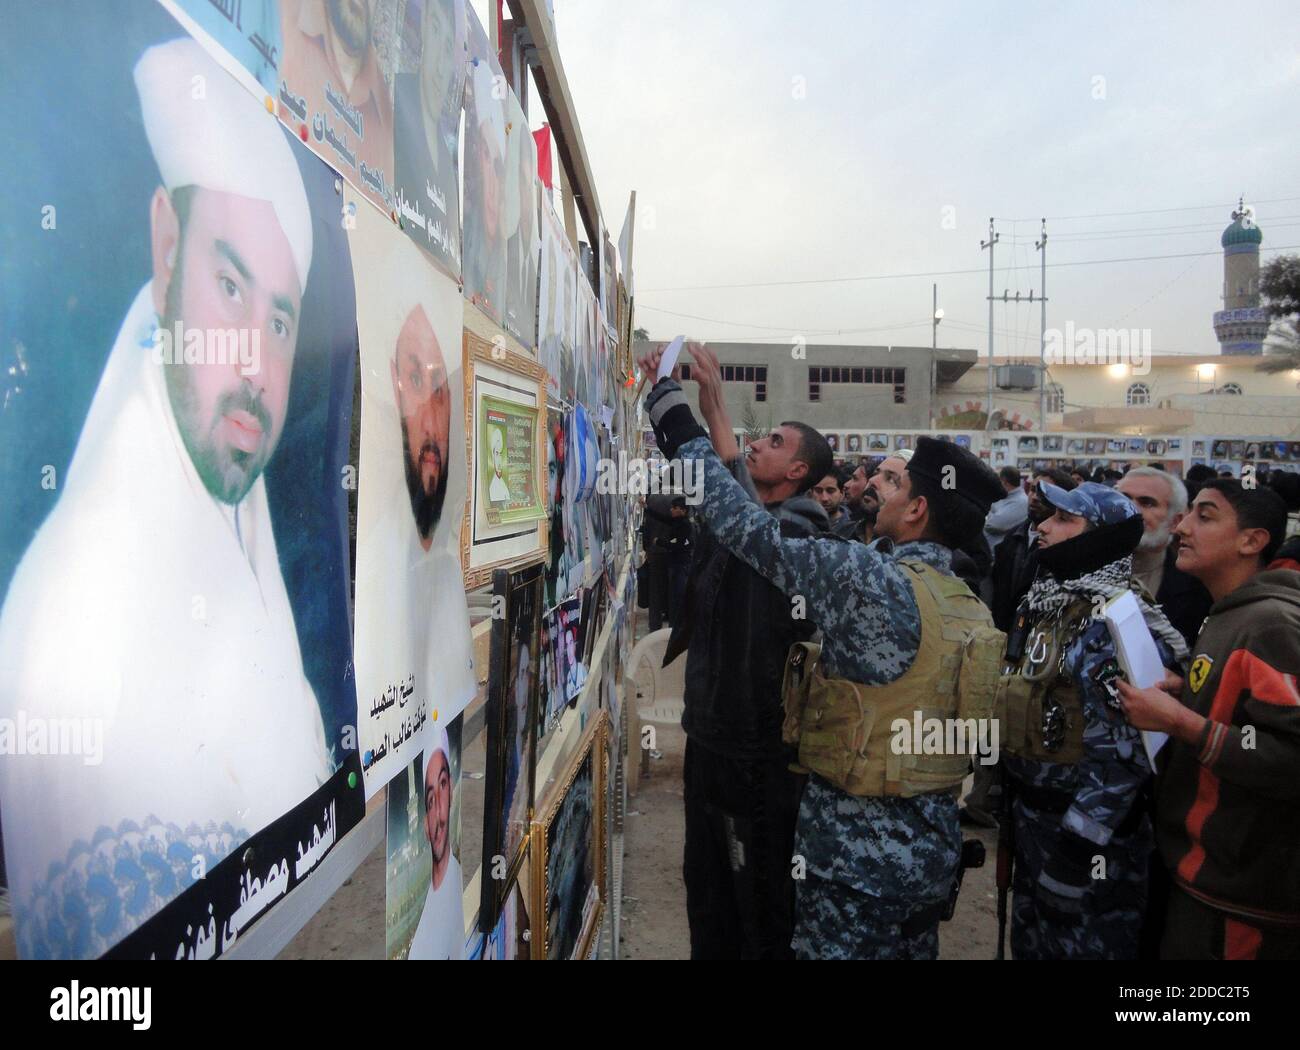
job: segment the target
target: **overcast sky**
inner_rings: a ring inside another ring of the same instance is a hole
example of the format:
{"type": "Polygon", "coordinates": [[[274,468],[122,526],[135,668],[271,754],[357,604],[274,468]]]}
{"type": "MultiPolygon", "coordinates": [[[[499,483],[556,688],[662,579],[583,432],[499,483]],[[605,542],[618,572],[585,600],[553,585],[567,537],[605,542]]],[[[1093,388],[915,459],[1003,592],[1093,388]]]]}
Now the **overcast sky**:
{"type": "MultiPolygon", "coordinates": [[[[1295,3],[1045,4],[925,4],[567,0],[555,0],[557,36],[608,226],[620,230],[630,189],[639,193],[635,268],[638,324],[660,339],[684,332],[700,338],[784,341],[799,333],[811,342],[929,345],[932,281],[939,283],[940,344],[986,349],[988,253],[979,250],[991,215],[999,218],[994,291],[1040,292],[1038,217],[1048,216],[1048,264],[1207,252],[1198,257],[1048,268],[1049,327],[1149,327],[1154,352],[1217,353],[1210,314],[1221,305],[1222,263],[1218,239],[1239,193],[1255,204],[1266,247],[1300,246],[1300,60],[1295,3]],[[965,274],[829,283],[823,279],[972,270],[965,274]],[[743,288],[698,287],[790,282],[743,288]]],[[[1038,353],[1039,306],[996,305],[997,352],[1038,353]]]]}

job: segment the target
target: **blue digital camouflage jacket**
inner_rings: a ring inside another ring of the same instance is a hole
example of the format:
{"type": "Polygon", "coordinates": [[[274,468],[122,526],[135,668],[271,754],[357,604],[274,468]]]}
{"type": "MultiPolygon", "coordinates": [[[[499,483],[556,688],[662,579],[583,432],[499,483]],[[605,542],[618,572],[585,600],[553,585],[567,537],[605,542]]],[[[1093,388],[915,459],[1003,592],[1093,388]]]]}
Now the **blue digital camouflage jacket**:
{"type": "MultiPolygon", "coordinates": [[[[717,456],[707,436],[688,441],[679,452],[681,460],[698,462],[703,472],[703,499],[699,517],[720,542],[794,600],[804,600],[807,616],[821,628],[823,673],[869,685],[883,685],[901,678],[917,657],[921,630],[920,613],[900,558],[918,559],[950,574],[950,551],[933,542],[904,543],[890,554],[878,547],[831,538],[782,538],[777,520],[749,498],[717,456]]],[[[945,898],[955,875],[961,846],[957,801],[946,792],[906,798],[850,796],[813,773],[802,800],[795,847],[812,873],[878,899],[877,919],[899,922],[914,910],[945,898]]]]}

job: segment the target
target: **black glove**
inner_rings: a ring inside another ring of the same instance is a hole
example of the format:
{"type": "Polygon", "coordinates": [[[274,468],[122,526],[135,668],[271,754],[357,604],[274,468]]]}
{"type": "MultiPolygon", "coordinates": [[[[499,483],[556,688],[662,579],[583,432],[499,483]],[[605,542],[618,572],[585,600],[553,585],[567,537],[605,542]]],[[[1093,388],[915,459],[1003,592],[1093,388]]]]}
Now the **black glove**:
{"type": "Polygon", "coordinates": [[[659,448],[667,459],[675,459],[682,445],[697,437],[706,437],[707,433],[695,419],[680,385],[669,377],[658,381],[646,399],[646,407],[659,448]]]}
{"type": "Polygon", "coordinates": [[[1104,853],[1103,848],[1064,830],[1048,847],[1035,889],[1035,904],[1040,913],[1049,921],[1058,925],[1071,926],[1079,924],[1085,901],[1093,885],[1093,857],[1104,853]]]}

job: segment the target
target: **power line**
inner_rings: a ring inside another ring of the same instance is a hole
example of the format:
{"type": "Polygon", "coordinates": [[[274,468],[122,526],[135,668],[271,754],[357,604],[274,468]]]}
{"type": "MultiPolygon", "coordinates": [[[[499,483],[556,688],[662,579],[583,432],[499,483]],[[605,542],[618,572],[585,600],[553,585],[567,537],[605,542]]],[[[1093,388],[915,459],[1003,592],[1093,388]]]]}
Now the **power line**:
{"type": "MultiPolygon", "coordinates": [[[[1187,206],[1171,208],[1083,214],[1070,216],[1046,216],[1045,218],[1052,221],[1070,221],[1084,219],[1127,216],[1132,215],[1162,214],[1203,210],[1230,209],[1236,206],[1236,202],[1228,202],[1226,205],[1222,203],[1202,206],[1187,206]]],[[[1250,202],[1252,206],[1264,204],[1293,202],[1299,200],[1300,197],[1288,197],[1254,201],[1250,202]]],[[[998,221],[1013,222],[1038,222],[1038,218],[1013,219],[1002,217],[996,217],[998,221]]]]}
{"type": "MultiPolygon", "coordinates": [[[[645,289],[645,292],[657,293],[712,290],[723,290],[866,282],[879,280],[933,278],[987,273],[987,268],[931,271],[865,275],[848,277],[710,285],[685,286],[645,289]]],[[[1190,258],[1222,255],[1221,249],[1209,251],[1060,262],[1047,264],[1052,268],[1057,268],[1190,258]]],[[[1293,244],[1260,248],[1266,252],[1297,250],[1300,245],[1293,244]]],[[[1005,270],[1033,269],[1038,267],[1031,264],[1027,266],[1009,266],[1005,270]]],[[[652,308],[643,303],[637,303],[640,308],[652,308]]]]}

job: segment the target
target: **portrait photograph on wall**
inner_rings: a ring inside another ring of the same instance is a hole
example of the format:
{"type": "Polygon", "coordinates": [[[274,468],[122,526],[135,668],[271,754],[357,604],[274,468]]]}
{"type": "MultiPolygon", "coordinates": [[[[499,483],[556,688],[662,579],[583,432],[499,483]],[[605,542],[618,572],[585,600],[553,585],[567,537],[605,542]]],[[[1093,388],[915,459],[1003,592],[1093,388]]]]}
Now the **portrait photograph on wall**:
{"type": "Polygon", "coordinates": [[[532,825],[532,854],[534,893],[534,935],[532,944],[534,958],[555,960],[585,957],[599,925],[604,862],[604,834],[605,714],[601,711],[586,728],[582,741],[548,795],[532,825]]]}
{"type": "Polygon", "coordinates": [[[460,762],[463,719],[459,717],[435,733],[431,747],[421,752],[389,783],[386,800],[385,929],[386,957],[391,960],[462,959],[465,945],[465,927],[460,846],[460,762]]]}
{"type": "Polygon", "coordinates": [[[388,4],[326,0],[280,0],[282,51],[279,61],[278,115],[290,129],[386,214],[394,207],[393,179],[394,139],[393,83],[397,57],[396,7],[388,4]]]}
{"type": "Polygon", "coordinates": [[[505,99],[509,91],[495,52],[472,7],[467,7],[469,69],[465,89],[463,247],[462,268],[465,297],[499,326],[504,321],[506,296],[506,183],[507,147],[505,99]]]}
{"type": "Polygon", "coordinates": [[[486,757],[483,851],[485,869],[499,874],[483,879],[479,925],[485,932],[495,924],[505,893],[522,861],[528,829],[536,735],[535,726],[540,660],[540,631],[543,595],[543,566],[535,565],[517,572],[497,569],[493,578],[493,613],[491,640],[491,662],[486,711],[486,757]]]}
{"type": "Polygon", "coordinates": [[[221,954],[313,870],[363,812],[349,620],[346,468],[357,343],[352,257],[340,223],[335,174],[267,113],[254,80],[233,76],[160,5],[87,5],[68,21],[32,8],[11,28],[26,44],[0,72],[9,99],[83,133],[13,144],[9,207],[0,217],[6,339],[22,345],[22,383],[6,387],[0,427],[7,524],[0,541],[0,715],[78,728],[85,755],[7,757],[0,765],[0,804],[6,872],[19,956],[41,958],[133,957],[206,958],[221,954]],[[27,219],[52,200],[45,227],[27,219]],[[115,206],[91,206],[104,193],[115,206]]]}
{"type": "Polygon", "coordinates": [[[547,396],[551,401],[560,402],[563,394],[561,364],[563,331],[567,312],[562,296],[563,282],[561,273],[566,259],[561,242],[564,236],[560,221],[544,188],[539,186],[537,199],[540,237],[540,263],[539,267],[537,336],[538,358],[547,374],[547,396]]]}
{"type": "Polygon", "coordinates": [[[536,143],[528,128],[528,121],[517,98],[511,93],[507,100],[507,155],[504,208],[506,240],[506,288],[503,327],[531,353],[538,345],[537,320],[538,272],[541,244],[538,226],[538,189],[536,143]]]}
{"type": "Polygon", "coordinates": [[[368,261],[356,270],[361,383],[361,417],[355,580],[356,723],[368,798],[411,762],[408,752],[427,751],[433,733],[459,714],[476,694],[469,616],[460,558],[461,529],[467,492],[461,347],[464,301],[456,284],[384,216],[360,201],[348,237],[355,258],[368,261]]]}
{"type": "Polygon", "coordinates": [[[406,0],[405,15],[398,28],[398,68],[394,78],[394,205],[405,233],[454,279],[461,276],[459,138],[466,68],[467,33],[465,0],[406,0]]]}

